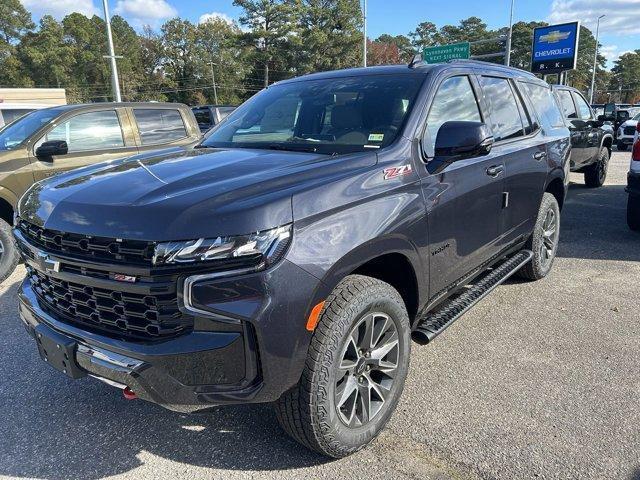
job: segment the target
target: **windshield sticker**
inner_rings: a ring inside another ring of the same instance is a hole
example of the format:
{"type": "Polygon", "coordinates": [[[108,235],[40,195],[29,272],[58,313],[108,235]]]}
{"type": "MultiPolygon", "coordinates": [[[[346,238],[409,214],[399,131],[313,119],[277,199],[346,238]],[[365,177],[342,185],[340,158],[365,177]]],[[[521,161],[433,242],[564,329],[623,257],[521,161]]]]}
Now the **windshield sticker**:
{"type": "Polygon", "coordinates": [[[384,139],[384,134],[378,133],[371,133],[368,138],[368,141],[371,142],[382,142],[384,139]]]}

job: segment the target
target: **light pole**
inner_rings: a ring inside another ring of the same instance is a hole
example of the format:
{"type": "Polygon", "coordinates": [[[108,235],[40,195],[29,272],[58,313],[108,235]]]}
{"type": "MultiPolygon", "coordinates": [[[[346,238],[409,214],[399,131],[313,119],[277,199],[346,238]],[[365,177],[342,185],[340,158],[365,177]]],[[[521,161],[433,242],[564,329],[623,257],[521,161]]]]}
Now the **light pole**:
{"type": "Polygon", "coordinates": [[[367,68],[367,0],[363,0],[363,34],[364,38],[363,45],[363,66],[367,68]]]}
{"type": "Polygon", "coordinates": [[[597,64],[598,45],[599,33],[599,26],[600,20],[607,15],[603,14],[597,18],[597,24],[595,42],[595,48],[593,68],[591,85],[590,94],[590,104],[593,104],[595,84],[595,79],[597,64]]]}
{"type": "Polygon", "coordinates": [[[116,58],[122,58],[115,55],[112,36],[111,26],[107,0],[103,0],[103,4],[105,17],[105,21],[107,33],[109,55],[103,57],[110,59],[112,77],[111,80],[113,93],[115,102],[122,102],[121,96],[116,62],[116,58]]]}
{"type": "Polygon", "coordinates": [[[213,83],[214,101],[217,106],[218,104],[217,90],[216,87],[215,77],[214,66],[215,64],[212,60],[208,63],[210,64],[212,81],[213,83]]]}
{"type": "Polygon", "coordinates": [[[505,61],[505,65],[508,66],[510,65],[511,49],[512,39],[513,23],[514,1],[516,0],[511,0],[510,16],[508,36],[507,37],[506,44],[505,61]]]}

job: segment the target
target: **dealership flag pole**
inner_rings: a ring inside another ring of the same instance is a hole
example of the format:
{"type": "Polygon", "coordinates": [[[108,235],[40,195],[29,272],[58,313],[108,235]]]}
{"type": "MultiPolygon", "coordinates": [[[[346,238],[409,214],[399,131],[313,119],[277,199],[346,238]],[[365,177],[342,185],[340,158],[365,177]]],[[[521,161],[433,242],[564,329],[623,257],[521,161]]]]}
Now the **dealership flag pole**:
{"type": "Polygon", "coordinates": [[[511,49],[512,39],[513,25],[513,21],[514,1],[516,0],[511,0],[510,18],[509,25],[509,29],[507,38],[506,42],[505,65],[508,66],[510,65],[511,49]]]}
{"type": "Polygon", "coordinates": [[[112,78],[111,80],[113,93],[115,102],[122,102],[120,91],[116,61],[116,58],[122,58],[115,55],[114,50],[111,27],[110,19],[107,0],[103,0],[103,3],[108,43],[109,55],[104,57],[110,59],[112,78]]]}
{"type": "Polygon", "coordinates": [[[594,96],[595,82],[595,78],[597,66],[598,43],[599,35],[599,28],[600,20],[607,15],[603,15],[599,16],[597,20],[597,24],[595,40],[595,49],[593,67],[591,86],[590,93],[590,104],[593,104],[594,96]]]}

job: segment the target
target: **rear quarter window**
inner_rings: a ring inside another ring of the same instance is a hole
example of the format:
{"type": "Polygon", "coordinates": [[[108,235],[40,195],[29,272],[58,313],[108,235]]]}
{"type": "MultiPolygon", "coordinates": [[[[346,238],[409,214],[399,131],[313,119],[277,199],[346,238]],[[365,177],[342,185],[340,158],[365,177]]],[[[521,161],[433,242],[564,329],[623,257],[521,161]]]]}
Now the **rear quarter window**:
{"type": "Polygon", "coordinates": [[[185,125],[179,110],[175,109],[143,109],[135,108],[133,112],[139,131],[141,141],[143,145],[150,145],[166,143],[187,137],[187,133],[185,125]]]}
{"type": "Polygon", "coordinates": [[[489,107],[490,116],[494,137],[496,141],[511,139],[519,137],[524,135],[524,127],[520,112],[521,109],[515,96],[508,79],[495,77],[480,77],[480,83],[482,87],[484,97],[489,107]]]}
{"type": "Polygon", "coordinates": [[[563,116],[550,88],[542,85],[525,82],[519,82],[519,85],[524,94],[528,96],[531,104],[544,128],[560,127],[564,126],[563,116]]]}

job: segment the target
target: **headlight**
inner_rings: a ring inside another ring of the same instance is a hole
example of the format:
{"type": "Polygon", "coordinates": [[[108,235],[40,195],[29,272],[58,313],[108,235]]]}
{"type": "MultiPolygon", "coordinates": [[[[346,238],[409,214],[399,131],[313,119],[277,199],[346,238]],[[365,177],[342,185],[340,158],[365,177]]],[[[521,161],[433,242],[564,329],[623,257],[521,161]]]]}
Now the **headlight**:
{"type": "Polygon", "coordinates": [[[291,236],[291,225],[289,225],[246,235],[221,237],[186,241],[168,242],[156,244],[153,260],[154,265],[179,264],[188,264],[202,262],[211,262],[229,260],[245,260],[256,264],[256,269],[264,268],[280,259],[288,246],[291,236]]]}

